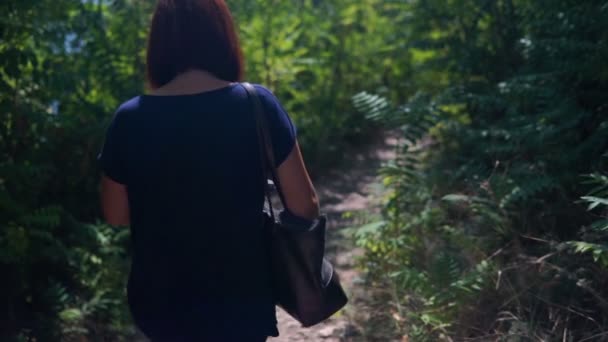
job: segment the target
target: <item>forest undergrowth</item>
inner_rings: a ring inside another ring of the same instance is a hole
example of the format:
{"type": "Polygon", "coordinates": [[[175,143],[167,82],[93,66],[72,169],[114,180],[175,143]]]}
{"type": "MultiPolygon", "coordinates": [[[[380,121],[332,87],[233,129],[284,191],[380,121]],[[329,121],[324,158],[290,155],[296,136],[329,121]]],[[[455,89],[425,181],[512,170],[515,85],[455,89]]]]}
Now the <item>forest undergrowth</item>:
{"type": "MultiPolygon", "coordinates": [[[[362,280],[378,296],[369,300],[368,325],[380,324],[383,338],[423,341],[600,341],[608,338],[608,99],[608,3],[604,0],[423,0],[401,1],[371,0],[227,0],[234,13],[247,62],[247,81],[264,84],[276,93],[298,128],[298,137],[312,173],[318,178],[355,145],[369,144],[368,138],[381,126],[399,131],[399,149],[379,174],[387,192],[379,218],[356,230],[355,239],[364,253],[360,262],[362,280]]],[[[147,29],[154,2],[134,0],[7,0],[0,2],[0,170],[0,322],[0,341],[50,341],[103,338],[123,341],[134,334],[123,295],[130,252],[128,229],[101,224],[98,196],[99,172],[96,161],[106,127],[119,103],[145,92],[144,66],[147,29]]]]}
{"type": "Polygon", "coordinates": [[[412,38],[410,46],[425,57],[418,62],[420,90],[403,102],[395,102],[380,94],[360,93],[353,102],[371,118],[391,127],[401,127],[404,142],[397,158],[381,172],[391,193],[385,203],[382,220],[358,229],[358,245],[366,250],[361,264],[369,284],[377,293],[376,310],[381,313],[391,337],[420,341],[608,341],[608,103],[605,95],[608,90],[608,4],[604,1],[455,1],[439,6],[437,1],[411,1],[409,27],[412,38]]]}

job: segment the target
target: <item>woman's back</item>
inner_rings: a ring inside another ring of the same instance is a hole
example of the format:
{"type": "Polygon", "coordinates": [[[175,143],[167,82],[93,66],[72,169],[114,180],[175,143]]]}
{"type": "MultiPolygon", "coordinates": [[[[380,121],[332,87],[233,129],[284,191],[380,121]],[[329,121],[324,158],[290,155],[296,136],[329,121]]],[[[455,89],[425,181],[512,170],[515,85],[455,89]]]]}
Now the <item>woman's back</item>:
{"type": "MultiPolygon", "coordinates": [[[[276,335],[275,309],[270,283],[267,240],[262,224],[263,188],[262,175],[253,109],[245,91],[238,83],[226,87],[191,95],[165,96],[141,96],[128,101],[120,107],[108,131],[106,142],[100,159],[106,176],[127,187],[133,247],[133,264],[129,280],[129,302],[137,323],[147,335],[160,336],[198,329],[202,337],[223,336],[255,336],[276,335]]],[[[295,128],[273,95],[263,87],[256,86],[266,110],[278,165],[285,160],[295,146],[295,128]]]]}
{"type": "MultiPolygon", "coordinates": [[[[262,225],[263,182],[253,107],[244,88],[237,83],[243,79],[244,61],[232,17],[224,0],[157,0],[150,28],[146,58],[147,83],[153,94],[134,98],[119,108],[108,130],[100,161],[104,174],[102,178],[102,205],[105,219],[111,224],[132,226],[133,260],[128,286],[129,305],[136,323],[153,341],[254,341],[277,335],[274,298],[272,293],[268,243],[269,237],[262,225]]],[[[264,106],[274,148],[277,171],[288,212],[300,218],[313,219],[319,215],[318,201],[295,137],[295,128],[275,97],[261,86],[256,86],[264,106]]]]}

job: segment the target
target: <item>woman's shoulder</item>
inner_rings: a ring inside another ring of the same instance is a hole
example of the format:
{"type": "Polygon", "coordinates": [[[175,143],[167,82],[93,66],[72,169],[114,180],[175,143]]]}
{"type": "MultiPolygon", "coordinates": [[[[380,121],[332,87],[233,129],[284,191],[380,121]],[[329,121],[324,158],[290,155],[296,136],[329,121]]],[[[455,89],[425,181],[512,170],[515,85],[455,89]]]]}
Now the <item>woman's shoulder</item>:
{"type": "Polygon", "coordinates": [[[140,96],[136,96],[120,104],[114,112],[112,119],[112,126],[119,125],[124,125],[128,121],[127,117],[131,117],[133,113],[139,112],[141,104],[140,103],[140,96]]]}
{"type": "MultiPolygon", "coordinates": [[[[194,99],[207,100],[216,97],[215,95],[220,96],[225,98],[226,94],[231,94],[241,98],[246,98],[247,94],[244,88],[235,83],[227,87],[211,91],[203,92],[195,94],[179,96],[158,96],[143,94],[129,99],[121,103],[117,108],[115,112],[115,116],[130,116],[142,111],[145,108],[156,107],[161,104],[173,103],[187,100],[187,103],[200,103],[197,101],[191,101],[194,99]]],[[[276,106],[280,106],[280,101],[270,87],[261,84],[251,83],[254,87],[263,104],[271,108],[276,106]]]]}
{"type": "Polygon", "coordinates": [[[264,85],[260,84],[254,84],[256,83],[252,84],[257,91],[261,97],[266,98],[270,100],[277,100],[275,95],[272,90],[268,87],[264,85]]]}
{"type": "Polygon", "coordinates": [[[268,107],[272,108],[275,106],[280,106],[280,101],[274,93],[270,88],[264,85],[260,84],[252,83],[252,84],[256,90],[263,104],[264,104],[268,107]]]}
{"type": "Polygon", "coordinates": [[[140,109],[141,105],[141,96],[136,96],[126,101],[119,105],[116,111],[116,115],[123,115],[121,116],[127,115],[127,114],[136,112],[140,109]]]}

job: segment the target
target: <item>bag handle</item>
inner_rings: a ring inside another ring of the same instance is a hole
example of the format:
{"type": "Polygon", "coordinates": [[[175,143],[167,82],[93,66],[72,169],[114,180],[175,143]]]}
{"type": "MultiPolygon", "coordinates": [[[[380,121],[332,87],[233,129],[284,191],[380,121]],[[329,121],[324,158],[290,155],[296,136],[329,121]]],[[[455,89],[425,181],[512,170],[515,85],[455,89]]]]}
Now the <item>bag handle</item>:
{"type": "Polygon", "coordinates": [[[265,196],[270,210],[270,214],[273,220],[275,220],[274,212],[270,196],[270,189],[268,185],[268,175],[272,179],[280,199],[283,208],[287,208],[280,181],[277,174],[272,141],[267,120],[263,106],[257,91],[254,86],[246,82],[240,83],[246,91],[253,108],[254,112],[259,149],[259,155],[262,168],[262,174],[265,196]]]}

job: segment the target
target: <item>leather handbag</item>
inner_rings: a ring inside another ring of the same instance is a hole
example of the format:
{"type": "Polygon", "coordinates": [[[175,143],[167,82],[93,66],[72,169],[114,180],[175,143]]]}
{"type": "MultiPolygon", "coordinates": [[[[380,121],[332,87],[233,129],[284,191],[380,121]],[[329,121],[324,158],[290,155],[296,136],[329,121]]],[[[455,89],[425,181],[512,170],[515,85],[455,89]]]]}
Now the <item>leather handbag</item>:
{"type": "Polygon", "coordinates": [[[265,194],[269,210],[263,213],[263,218],[270,237],[270,250],[273,279],[273,288],[277,304],[306,328],[324,321],[345,306],[348,301],[337,274],[330,262],[324,258],[326,227],[326,217],[322,216],[312,221],[300,220],[295,223],[280,219],[287,213],[284,198],[279,179],[277,175],[272,143],[264,108],[255,88],[250,83],[242,83],[247,93],[254,110],[260,156],[265,194]],[[275,215],[271,200],[268,179],[272,179],[284,209],[279,215],[275,215]]]}

